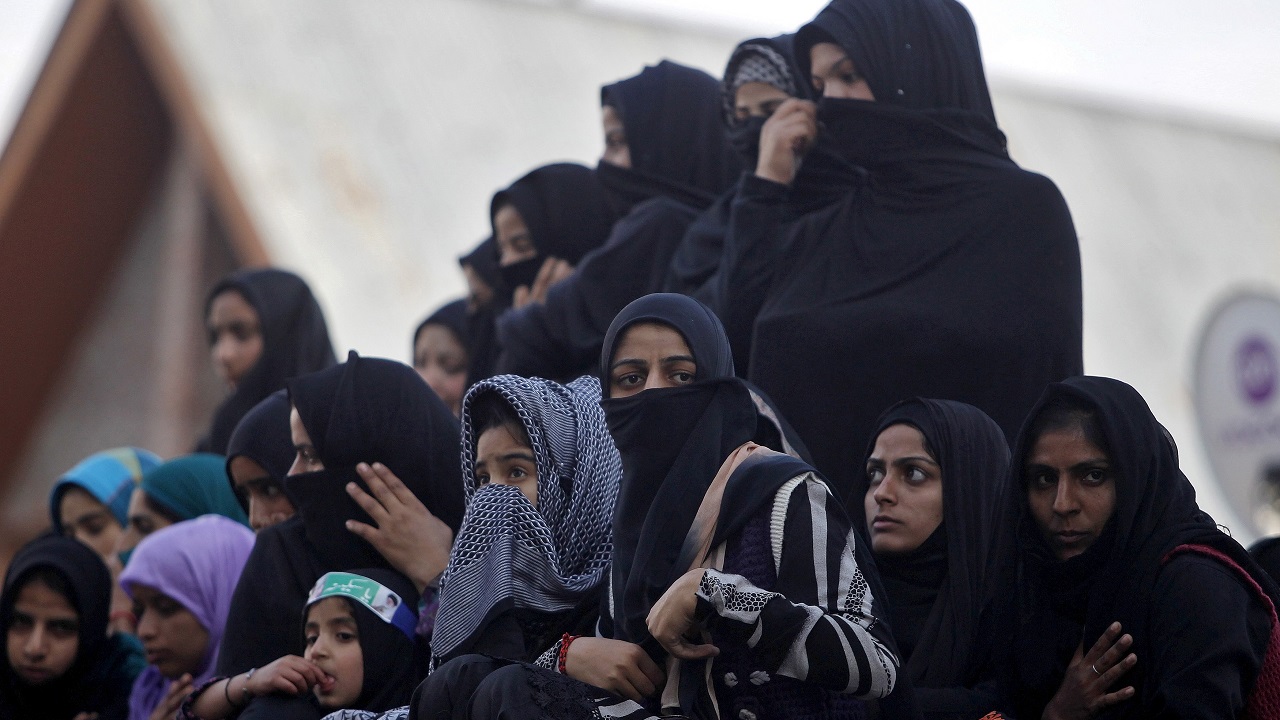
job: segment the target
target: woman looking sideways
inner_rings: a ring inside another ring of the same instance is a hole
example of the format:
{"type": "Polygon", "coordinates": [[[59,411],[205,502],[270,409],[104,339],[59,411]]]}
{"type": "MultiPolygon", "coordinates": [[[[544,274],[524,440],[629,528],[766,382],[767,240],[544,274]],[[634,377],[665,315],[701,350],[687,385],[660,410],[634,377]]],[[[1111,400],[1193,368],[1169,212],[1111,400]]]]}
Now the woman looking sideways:
{"type": "Polygon", "coordinates": [[[866,461],[868,488],[864,503],[869,537],[886,593],[890,624],[924,718],[977,718],[997,705],[989,635],[996,568],[1001,559],[996,550],[1009,454],[1007,443],[997,424],[975,407],[948,400],[912,399],[893,406],[879,418],[866,461]]]}
{"type": "Polygon", "coordinates": [[[1015,562],[1004,597],[1011,602],[1002,624],[1011,631],[1002,676],[1007,703],[1019,718],[1240,718],[1266,707],[1255,704],[1276,693],[1276,673],[1260,673],[1276,628],[1275,604],[1280,592],[1234,540],[1197,506],[1193,487],[1179,468],[1176,446],[1135,389],[1111,378],[1078,377],[1050,385],[1027,419],[1012,460],[1018,478],[1008,489],[1013,515],[1011,542],[1015,562]]]}

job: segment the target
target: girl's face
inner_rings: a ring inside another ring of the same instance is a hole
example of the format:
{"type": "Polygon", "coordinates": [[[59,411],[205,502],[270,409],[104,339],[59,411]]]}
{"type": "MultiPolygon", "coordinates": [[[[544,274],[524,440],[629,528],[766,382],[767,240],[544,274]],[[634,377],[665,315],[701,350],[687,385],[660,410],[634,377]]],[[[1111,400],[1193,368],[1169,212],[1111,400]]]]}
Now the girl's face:
{"type": "Polygon", "coordinates": [[[263,338],[259,315],[242,294],[234,290],[228,290],[215,297],[210,304],[206,322],[213,364],[220,378],[233,389],[257,362],[263,351],[263,338]]]}
{"type": "Polygon", "coordinates": [[[304,425],[296,408],[291,408],[290,421],[291,437],[296,453],[295,461],[288,471],[287,475],[293,475],[323,470],[324,466],[304,425]]]}
{"type": "Polygon", "coordinates": [[[631,159],[628,141],[623,123],[620,115],[614,107],[605,104],[602,108],[602,123],[605,142],[605,149],[601,157],[602,161],[623,168],[631,168],[631,159]]]}
{"type": "Polygon", "coordinates": [[[68,599],[38,579],[32,579],[19,591],[13,607],[11,623],[7,631],[6,645],[8,662],[23,683],[30,685],[42,685],[62,677],[74,665],[79,647],[79,615],[68,599]]]}
{"type": "Polygon", "coordinates": [[[256,532],[286,520],[294,515],[295,510],[282,488],[259,463],[245,456],[237,456],[229,462],[229,470],[236,492],[248,500],[250,525],[256,532]]]}
{"type": "Polygon", "coordinates": [[[500,425],[486,430],[477,439],[475,473],[476,484],[483,485],[492,483],[517,487],[536,508],[538,495],[536,463],[532,449],[520,440],[505,426],[500,425]]]}
{"type": "Polygon", "coordinates": [[[910,552],[920,547],[941,525],[943,517],[942,475],[940,466],[927,450],[922,433],[910,424],[894,424],[882,431],[877,438],[866,468],[869,486],[863,503],[874,553],[898,554],[910,552]]]}
{"type": "Polygon", "coordinates": [[[616,346],[610,370],[609,398],[629,397],[647,389],[671,387],[688,384],[694,381],[697,368],[692,352],[682,335],[672,327],[659,323],[639,323],[626,329],[616,346]]]}
{"type": "Polygon", "coordinates": [[[810,50],[811,72],[811,82],[815,90],[823,97],[874,101],[876,99],[870,87],[847,54],[838,44],[824,42],[815,44],[810,50]]]}
{"type": "Polygon", "coordinates": [[[128,525],[120,535],[116,547],[116,552],[120,553],[133,550],[143,538],[156,531],[173,524],[171,520],[163,515],[158,513],[148,505],[144,491],[140,487],[134,489],[130,499],[128,514],[128,525]]]}
{"type": "Polygon", "coordinates": [[[414,342],[414,368],[431,389],[440,397],[456,416],[460,415],[461,402],[465,392],[468,366],[468,358],[466,349],[450,329],[442,325],[432,323],[423,327],[414,342]]]}
{"type": "Polygon", "coordinates": [[[148,663],[155,666],[164,677],[174,679],[186,673],[196,676],[200,673],[208,653],[209,632],[192,613],[178,602],[154,588],[137,583],[132,588],[133,612],[138,617],[137,636],[143,645],[148,663]]]}
{"type": "Polygon", "coordinates": [[[359,699],[364,683],[363,657],[358,628],[349,602],[341,598],[331,597],[319,601],[309,607],[304,630],[306,641],[305,658],[315,663],[325,674],[325,679],[313,689],[321,705],[327,709],[349,708],[359,699]]]}
{"type": "Polygon", "coordinates": [[[123,529],[108,507],[81,488],[72,486],[65,490],[61,497],[59,507],[59,522],[64,535],[72,537],[91,548],[105,559],[114,553],[123,529]]]}
{"type": "Polygon", "coordinates": [[[1037,438],[1028,455],[1024,470],[1024,476],[1030,511],[1048,545],[1061,561],[1083,553],[1099,538],[1115,510],[1116,500],[1116,484],[1107,455],[1087,438],[1083,429],[1078,427],[1047,430],[1037,438]]]}

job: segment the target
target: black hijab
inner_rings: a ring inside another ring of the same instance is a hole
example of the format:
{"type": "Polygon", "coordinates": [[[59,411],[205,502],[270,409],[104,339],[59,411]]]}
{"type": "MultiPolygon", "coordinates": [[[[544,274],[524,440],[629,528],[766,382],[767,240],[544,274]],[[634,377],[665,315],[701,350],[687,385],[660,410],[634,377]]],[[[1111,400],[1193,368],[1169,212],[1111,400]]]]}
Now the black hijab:
{"type": "Polygon", "coordinates": [[[447,328],[455,337],[460,345],[466,348],[468,335],[467,328],[467,299],[463,298],[452,301],[440,307],[423,320],[415,329],[413,336],[413,346],[410,354],[412,358],[416,350],[416,343],[423,330],[430,325],[436,325],[447,328]]]}
{"type": "Polygon", "coordinates": [[[0,718],[70,720],[82,712],[94,712],[103,720],[123,720],[128,714],[128,700],[133,679],[144,664],[134,657],[131,673],[129,655],[117,639],[109,639],[106,633],[111,600],[112,580],[107,567],[93,550],[70,537],[45,535],[30,542],[20,550],[8,567],[0,600],[0,637],[7,638],[18,594],[35,572],[47,569],[57,574],[70,590],[67,600],[79,615],[78,637],[79,643],[75,661],[63,676],[40,686],[28,686],[19,679],[9,661],[7,652],[0,656],[0,718]]]}
{"type": "MultiPolygon", "coordinates": [[[[1050,385],[1029,415],[1013,456],[1014,481],[1009,484],[1010,528],[1015,564],[1005,595],[1016,603],[1008,617],[1014,634],[1006,677],[1012,679],[1011,696],[1023,702],[1024,712],[1043,707],[1053,695],[1077,645],[1091,647],[1111,623],[1117,620],[1134,639],[1133,651],[1141,660],[1123,678],[1142,699],[1146,669],[1141,659],[1156,657],[1147,628],[1154,586],[1167,553],[1184,543],[1204,544],[1224,554],[1248,572],[1276,604],[1280,604],[1280,589],[1249,557],[1246,551],[1197,506],[1194,488],[1179,467],[1176,446],[1135,388],[1111,378],[1081,376],[1050,385]],[[1064,561],[1057,560],[1031,517],[1022,470],[1037,438],[1029,435],[1046,405],[1065,398],[1094,412],[1116,484],[1115,509],[1101,536],[1083,553],[1064,561]]],[[[1136,707],[1132,702],[1114,708],[1112,714],[1123,715],[1136,707]]]]}
{"type": "Polygon", "coordinates": [[[493,292],[493,297],[489,302],[481,304],[474,298],[468,298],[464,338],[469,363],[467,387],[493,375],[500,352],[500,347],[497,342],[495,324],[498,314],[509,305],[509,298],[505,298],[502,289],[503,280],[498,267],[498,252],[496,240],[490,235],[469,253],[459,258],[459,265],[464,268],[470,267],[493,292]]]}
{"type": "Polygon", "coordinates": [[[410,367],[394,361],[360,357],[352,351],[345,364],[290,381],[289,395],[325,469],[286,477],[284,487],[297,512],[292,519],[261,531],[236,589],[218,662],[218,674],[229,675],[264,665],[285,654],[301,654],[302,648],[294,628],[298,612],[315,580],[325,572],[353,567],[390,567],[371,545],[344,528],[346,519],[374,523],[344,490],[349,481],[368,491],[354,467],[361,462],[381,462],[391,470],[435,516],[457,531],[464,510],[460,466],[459,426],[450,411],[410,367]]]}
{"type": "Polygon", "coordinates": [[[654,602],[687,567],[680,564],[685,539],[706,490],[729,454],[748,441],[773,439],[775,449],[786,451],[780,439],[788,434],[784,424],[775,426],[761,407],[767,403],[753,394],[750,385],[733,377],[732,354],[720,323],[709,310],[689,297],[671,294],[654,294],[635,301],[620,313],[609,331],[601,358],[601,373],[606,389],[615,347],[626,328],[641,322],[658,322],[673,327],[686,339],[697,365],[695,382],[686,386],[643,391],[630,397],[602,400],[610,432],[622,458],[623,479],[614,515],[614,556],[612,568],[613,637],[641,644],[656,658],[662,651],[647,632],[646,617],[654,602]]]}
{"type": "Polygon", "coordinates": [[[646,67],[640,74],[603,87],[601,91],[601,104],[616,109],[623,123],[630,152],[631,168],[623,168],[602,161],[597,168],[598,175],[624,209],[654,196],[664,196],[699,209],[705,208],[732,184],[739,172],[739,164],[727,143],[721,116],[719,85],[716,80],[704,72],[663,59],[658,65],[646,67]]]}
{"type": "Polygon", "coordinates": [[[995,567],[1001,558],[995,553],[1009,464],[1009,447],[1001,430],[984,412],[970,405],[952,401],[917,398],[899,403],[882,414],[866,448],[869,459],[879,435],[892,425],[905,424],[918,429],[941,469],[943,500],[943,523],[921,549],[901,555],[877,555],[877,561],[898,632],[914,636],[913,648],[903,661],[915,688],[939,688],[971,685],[990,652],[979,636],[980,619],[994,595],[995,567]],[[900,610],[916,594],[928,599],[922,616],[899,622],[900,610]]]}
{"type": "Polygon", "coordinates": [[[824,98],[819,107],[819,149],[864,169],[867,176],[830,207],[808,215],[793,227],[754,325],[748,376],[773,395],[811,448],[818,466],[845,498],[854,517],[860,517],[865,478],[858,465],[861,440],[869,436],[881,409],[911,396],[945,397],[972,404],[990,415],[1010,438],[1046,383],[1079,373],[1082,366],[1081,281],[1078,246],[1066,203],[1049,180],[1018,168],[1005,154],[1003,136],[992,120],[975,32],[964,8],[951,0],[836,0],[797,34],[796,55],[806,75],[810,47],[825,38],[837,41],[870,79],[879,102],[824,98]]]}
{"type": "Polygon", "coordinates": [[[617,218],[608,193],[592,170],[584,166],[571,163],[557,163],[543,166],[533,170],[493,196],[490,207],[490,223],[503,205],[512,205],[518,211],[528,230],[536,251],[534,257],[506,266],[498,267],[503,281],[501,290],[507,302],[517,286],[531,286],[545,259],[555,257],[576,266],[586,253],[603,244],[617,218]]]}
{"type": "MultiPolygon", "coordinates": [[[[270,395],[249,411],[238,423],[228,443],[226,463],[228,480],[235,491],[235,484],[230,471],[231,461],[237,457],[247,457],[262,467],[273,481],[282,488],[285,477],[295,458],[289,423],[290,407],[286,391],[282,389],[270,395]]],[[[236,491],[236,497],[247,514],[249,510],[247,498],[236,491]]]]}
{"type": "Polygon", "coordinates": [[[252,269],[238,271],[219,281],[208,295],[204,310],[207,317],[214,298],[228,291],[239,292],[258,313],[263,345],[261,357],[239,382],[236,388],[216,411],[210,433],[199,449],[225,455],[232,431],[246,413],[270,394],[283,388],[288,379],[333,366],[336,362],[323,313],[305,281],[293,273],[277,269],[252,269]]]}

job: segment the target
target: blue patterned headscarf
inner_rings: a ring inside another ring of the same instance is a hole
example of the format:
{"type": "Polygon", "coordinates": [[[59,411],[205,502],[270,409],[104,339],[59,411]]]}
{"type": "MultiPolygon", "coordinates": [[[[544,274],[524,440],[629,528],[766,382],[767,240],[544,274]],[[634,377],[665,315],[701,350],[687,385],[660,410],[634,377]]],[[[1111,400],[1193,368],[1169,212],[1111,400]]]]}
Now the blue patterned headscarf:
{"type": "Polygon", "coordinates": [[[604,580],[612,550],[612,516],[621,478],[621,462],[600,407],[600,383],[595,377],[582,377],[565,386],[547,380],[505,375],[482,380],[470,389],[462,404],[462,474],[469,505],[442,580],[440,608],[432,640],[433,659],[443,659],[476,637],[500,605],[552,613],[572,609],[604,580]],[[536,508],[517,488],[501,485],[478,485],[475,479],[477,432],[471,412],[477,398],[490,393],[495,393],[515,411],[528,437],[536,463],[538,491],[536,508]]]}
{"type": "Polygon", "coordinates": [[[127,512],[132,490],[145,474],[161,464],[161,459],[149,451],[133,447],[120,447],[93,454],[65,473],[54,485],[50,494],[50,510],[53,527],[60,533],[61,524],[59,506],[64,493],[72,487],[83,489],[107,507],[123,528],[127,523],[127,512]]]}

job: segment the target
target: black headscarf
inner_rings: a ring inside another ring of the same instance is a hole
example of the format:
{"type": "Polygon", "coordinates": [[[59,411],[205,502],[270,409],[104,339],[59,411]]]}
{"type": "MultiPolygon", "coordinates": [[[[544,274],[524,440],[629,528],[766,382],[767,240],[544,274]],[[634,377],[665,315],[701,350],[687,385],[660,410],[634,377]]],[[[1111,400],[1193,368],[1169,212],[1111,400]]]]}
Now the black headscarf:
{"type": "MultiPolygon", "coordinates": [[[[1206,545],[1224,554],[1250,574],[1276,604],[1280,605],[1280,589],[1249,557],[1246,551],[1197,506],[1194,488],[1178,466],[1177,448],[1136,389],[1112,378],[1082,376],[1050,385],[1029,415],[1013,456],[1014,481],[1009,484],[1010,527],[1015,566],[1005,596],[1016,604],[1008,619],[1012,624],[1011,667],[1005,674],[1014,682],[1009,691],[1026,709],[1043,708],[1053,695],[1078,644],[1090,648],[1112,622],[1118,621],[1134,639],[1133,650],[1140,662],[1122,678],[1143,699],[1145,673],[1151,670],[1140,659],[1160,656],[1151,646],[1147,619],[1154,599],[1152,592],[1167,553],[1184,543],[1206,545]],[[1037,438],[1029,435],[1044,407],[1059,398],[1070,399],[1094,411],[1104,442],[1116,488],[1115,509],[1101,536],[1083,553],[1064,561],[1058,560],[1039,531],[1029,511],[1023,468],[1037,438]]],[[[1135,708],[1136,703],[1127,703],[1112,711],[1120,716],[1135,708]]]]}
{"type": "Polygon", "coordinates": [[[263,342],[262,356],[239,382],[233,392],[216,411],[210,433],[199,449],[225,455],[232,431],[246,413],[270,394],[283,388],[288,379],[334,366],[336,362],[323,313],[306,282],[293,273],[277,269],[252,269],[238,271],[219,281],[209,293],[205,306],[206,318],[214,299],[228,290],[239,292],[258,313],[263,342]]]}
{"type": "Polygon", "coordinates": [[[297,511],[294,518],[260,532],[236,590],[218,662],[218,674],[230,675],[263,665],[285,654],[302,654],[300,640],[293,631],[298,611],[316,579],[325,572],[354,567],[389,567],[387,561],[368,543],[344,528],[348,518],[372,524],[372,520],[345,492],[348,481],[368,491],[354,467],[361,462],[385,464],[435,516],[457,531],[464,510],[460,466],[459,426],[450,411],[410,367],[388,359],[362,358],[352,351],[345,364],[290,381],[289,395],[325,469],[286,477],[285,490],[297,511]]]}
{"type": "MultiPolygon", "coordinates": [[[[246,457],[260,465],[267,473],[271,480],[283,487],[284,479],[295,458],[289,423],[290,407],[286,391],[282,389],[270,395],[247,413],[237,425],[228,443],[226,463],[228,480],[235,491],[235,484],[230,471],[231,461],[237,457],[246,457]]],[[[237,491],[236,497],[247,514],[249,510],[247,499],[237,491]]]]}
{"type": "Polygon", "coordinates": [[[979,637],[980,619],[993,597],[996,564],[1000,559],[995,551],[1005,493],[1009,460],[1008,444],[1001,430],[985,413],[970,405],[953,401],[915,398],[895,405],[881,416],[866,448],[869,459],[879,435],[892,425],[907,424],[921,432],[941,469],[943,501],[943,524],[920,550],[900,555],[877,555],[877,564],[888,593],[891,611],[898,611],[907,599],[919,591],[930,599],[923,615],[907,623],[897,621],[901,613],[894,612],[894,629],[916,636],[913,650],[903,660],[913,684],[919,688],[938,688],[970,685],[989,653],[979,637]]]}
{"type": "Polygon", "coordinates": [[[910,396],[944,397],[972,404],[989,414],[1010,438],[1045,384],[1082,371],[1081,279],[1078,246],[1066,203],[1049,179],[1019,169],[1005,154],[1003,138],[991,117],[974,29],[962,7],[950,0],[836,0],[798,33],[796,53],[803,68],[813,43],[829,37],[839,43],[873,82],[879,102],[824,98],[819,109],[819,149],[866,170],[866,178],[831,206],[807,216],[793,227],[755,322],[748,376],[773,395],[811,448],[818,465],[859,518],[866,480],[858,465],[861,446],[881,409],[910,396]]]}
{"type": "Polygon", "coordinates": [[[493,292],[493,299],[483,304],[476,304],[469,297],[465,325],[464,344],[467,350],[469,365],[467,383],[468,387],[482,379],[492,376],[500,353],[500,348],[497,342],[495,322],[498,315],[509,303],[502,292],[503,281],[498,268],[498,251],[496,241],[491,235],[470,252],[458,259],[461,267],[470,267],[493,292]]]}
{"type": "Polygon", "coordinates": [[[70,720],[82,712],[95,712],[103,720],[123,720],[128,714],[128,699],[133,679],[145,664],[138,649],[130,653],[118,639],[108,638],[106,633],[111,600],[112,580],[107,567],[93,550],[70,537],[45,535],[30,542],[20,550],[8,567],[0,600],[0,637],[7,637],[17,597],[35,570],[49,569],[57,573],[70,588],[69,603],[79,615],[78,639],[79,643],[75,661],[62,677],[36,687],[28,686],[19,679],[9,661],[7,652],[0,656],[0,718],[70,720]]]}
{"type": "Polygon", "coordinates": [[[440,307],[423,320],[415,329],[413,336],[413,346],[410,353],[411,358],[416,350],[416,343],[423,330],[430,325],[436,325],[444,327],[452,332],[460,345],[466,348],[468,335],[467,326],[467,299],[463,298],[452,301],[440,307]]]}
{"type": "Polygon", "coordinates": [[[635,301],[620,314],[609,331],[600,362],[606,389],[615,347],[625,329],[640,322],[659,322],[675,328],[686,339],[697,365],[695,382],[685,386],[644,391],[630,397],[602,401],[610,431],[623,461],[623,480],[614,516],[614,557],[612,568],[613,637],[644,645],[656,657],[661,652],[647,632],[646,617],[653,604],[686,567],[679,564],[685,539],[706,490],[730,452],[753,439],[786,451],[779,439],[786,436],[785,425],[775,426],[760,409],[766,402],[754,396],[748,384],[733,377],[732,355],[723,330],[712,312],[689,297],[657,293],[635,301]]]}
{"type": "Polygon", "coordinates": [[[628,170],[602,161],[597,168],[600,179],[626,208],[654,196],[664,196],[699,209],[705,208],[734,182],[741,168],[727,143],[721,116],[719,87],[716,80],[704,72],[663,59],[658,65],[646,67],[640,74],[603,87],[601,91],[601,103],[616,109],[623,123],[630,152],[631,166],[628,170]]]}
{"type": "MultiPolygon", "coordinates": [[[[515,207],[527,227],[537,253],[534,257],[506,266],[498,267],[503,281],[501,291],[508,300],[517,286],[531,286],[545,259],[555,257],[576,266],[586,253],[603,244],[617,218],[608,193],[592,170],[584,166],[571,163],[557,163],[543,166],[533,170],[493,196],[490,207],[491,225],[498,210],[508,204],[515,207]]],[[[495,238],[498,229],[493,228],[495,238]]]]}

